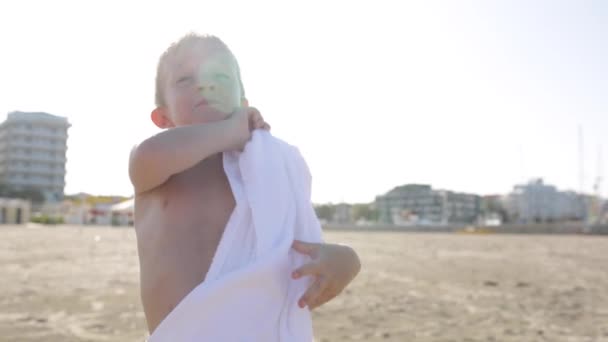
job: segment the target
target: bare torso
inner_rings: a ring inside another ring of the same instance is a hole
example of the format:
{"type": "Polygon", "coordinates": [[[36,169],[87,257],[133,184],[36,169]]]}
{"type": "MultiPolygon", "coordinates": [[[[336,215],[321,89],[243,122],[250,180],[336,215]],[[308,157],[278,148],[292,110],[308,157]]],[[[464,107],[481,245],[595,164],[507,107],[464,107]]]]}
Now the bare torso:
{"type": "Polygon", "coordinates": [[[226,225],[235,206],[235,201],[227,178],[223,170],[222,155],[220,154],[206,160],[194,167],[172,177],[162,185],[151,191],[137,196],[135,212],[135,227],[137,238],[140,267],[141,296],[149,330],[153,332],[158,325],[187,294],[204,280],[226,225]]]}

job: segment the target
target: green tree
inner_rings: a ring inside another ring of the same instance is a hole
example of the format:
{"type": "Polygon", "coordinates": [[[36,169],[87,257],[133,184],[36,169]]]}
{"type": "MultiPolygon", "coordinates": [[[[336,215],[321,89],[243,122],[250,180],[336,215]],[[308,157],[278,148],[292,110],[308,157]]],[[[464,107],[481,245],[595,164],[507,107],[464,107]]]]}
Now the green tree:
{"type": "Polygon", "coordinates": [[[355,222],[361,219],[368,221],[377,221],[379,216],[378,211],[373,208],[371,204],[353,204],[352,211],[353,219],[355,222]]]}
{"type": "Polygon", "coordinates": [[[336,211],[334,206],[330,204],[322,204],[324,205],[319,205],[315,206],[315,211],[318,218],[323,220],[330,221],[333,219],[335,212],[336,211]]]}

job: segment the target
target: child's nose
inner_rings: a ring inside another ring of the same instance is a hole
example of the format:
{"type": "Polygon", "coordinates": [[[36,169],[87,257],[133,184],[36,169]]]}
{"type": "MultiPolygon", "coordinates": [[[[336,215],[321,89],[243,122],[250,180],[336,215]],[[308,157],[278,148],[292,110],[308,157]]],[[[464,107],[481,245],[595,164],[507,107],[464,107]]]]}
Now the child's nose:
{"type": "Polygon", "coordinates": [[[210,83],[203,83],[199,84],[198,90],[201,92],[213,92],[216,88],[214,84],[210,83]]]}
{"type": "Polygon", "coordinates": [[[196,76],[197,76],[198,91],[202,94],[206,94],[213,93],[218,89],[218,84],[215,75],[214,70],[209,68],[208,66],[201,65],[199,70],[196,76]]]}
{"type": "Polygon", "coordinates": [[[213,92],[215,91],[217,87],[216,82],[214,82],[213,78],[209,77],[209,75],[204,74],[200,74],[198,78],[198,88],[199,92],[205,93],[209,92],[213,92]]]}

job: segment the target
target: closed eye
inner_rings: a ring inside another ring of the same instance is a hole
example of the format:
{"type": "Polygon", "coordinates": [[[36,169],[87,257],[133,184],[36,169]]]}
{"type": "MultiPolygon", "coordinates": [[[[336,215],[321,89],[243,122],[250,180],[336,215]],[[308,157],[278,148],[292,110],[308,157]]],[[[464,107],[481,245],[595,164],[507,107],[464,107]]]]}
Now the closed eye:
{"type": "Polygon", "coordinates": [[[186,76],[179,78],[176,83],[179,84],[190,83],[192,81],[192,77],[190,76],[186,76]]]}
{"type": "Polygon", "coordinates": [[[230,77],[227,75],[222,73],[218,73],[214,76],[218,79],[230,80],[230,77]]]}

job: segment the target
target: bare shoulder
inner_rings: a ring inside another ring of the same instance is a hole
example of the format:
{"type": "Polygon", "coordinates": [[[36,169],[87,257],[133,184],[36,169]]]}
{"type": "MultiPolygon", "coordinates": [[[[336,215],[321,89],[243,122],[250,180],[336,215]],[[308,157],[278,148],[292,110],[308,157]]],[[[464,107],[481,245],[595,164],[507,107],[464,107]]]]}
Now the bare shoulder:
{"type": "Polygon", "coordinates": [[[143,193],[152,190],[161,184],[165,179],[159,179],[157,170],[158,170],[157,164],[156,151],[159,147],[157,142],[154,142],[154,135],[132,146],[129,156],[129,160],[128,171],[130,180],[136,193],[143,193]]]}
{"type": "Polygon", "coordinates": [[[134,144],[131,148],[129,155],[129,163],[128,167],[129,175],[131,183],[135,186],[136,182],[136,177],[137,173],[135,172],[136,166],[135,168],[136,158],[137,154],[140,147],[141,143],[134,144]]]}

